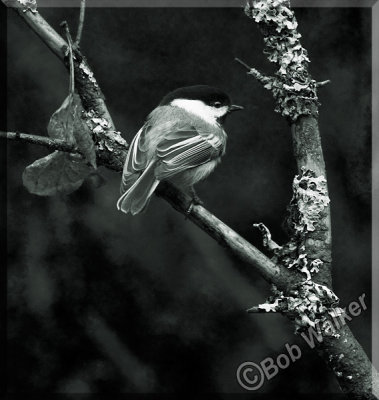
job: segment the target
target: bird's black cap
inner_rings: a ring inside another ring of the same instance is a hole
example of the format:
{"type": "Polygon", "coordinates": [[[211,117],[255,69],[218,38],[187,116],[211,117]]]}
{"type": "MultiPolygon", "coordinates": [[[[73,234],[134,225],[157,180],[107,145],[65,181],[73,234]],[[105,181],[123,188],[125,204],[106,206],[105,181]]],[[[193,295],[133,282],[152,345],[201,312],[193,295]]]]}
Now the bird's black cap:
{"type": "Polygon", "coordinates": [[[161,101],[160,106],[169,105],[173,100],[178,99],[182,99],[199,100],[203,101],[206,105],[212,105],[217,102],[221,102],[221,105],[230,106],[231,101],[228,95],[220,89],[206,85],[197,85],[195,86],[181,87],[167,94],[161,101]]]}

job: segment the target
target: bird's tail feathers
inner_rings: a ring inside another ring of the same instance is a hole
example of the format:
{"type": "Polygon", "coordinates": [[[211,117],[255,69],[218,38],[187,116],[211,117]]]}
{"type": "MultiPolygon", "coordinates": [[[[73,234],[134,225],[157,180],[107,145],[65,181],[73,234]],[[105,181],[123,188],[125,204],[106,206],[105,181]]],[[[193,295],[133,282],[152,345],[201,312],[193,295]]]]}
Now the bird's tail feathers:
{"type": "Polygon", "coordinates": [[[156,179],[154,170],[155,168],[155,161],[150,163],[142,174],[137,180],[119,199],[117,203],[117,208],[126,214],[130,212],[133,216],[144,211],[148,204],[152,195],[159,183],[159,180],[156,179]]]}
{"type": "Polygon", "coordinates": [[[120,193],[123,194],[128,191],[131,187],[141,176],[141,174],[135,173],[126,173],[124,172],[123,174],[121,183],[120,188],[120,193]]]}

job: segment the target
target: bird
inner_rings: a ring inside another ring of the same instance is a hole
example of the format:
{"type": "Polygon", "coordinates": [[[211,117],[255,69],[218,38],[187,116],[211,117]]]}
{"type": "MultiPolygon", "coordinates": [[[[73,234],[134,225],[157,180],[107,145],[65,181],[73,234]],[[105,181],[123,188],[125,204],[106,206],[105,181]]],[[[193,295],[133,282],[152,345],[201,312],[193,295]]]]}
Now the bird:
{"type": "Polygon", "coordinates": [[[223,124],[228,114],[245,107],[231,104],[229,95],[217,88],[206,85],[196,85],[178,88],[168,93],[148,116],[144,124],[132,140],[124,165],[120,190],[122,194],[117,203],[117,208],[123,212],[135,215],[144,211],[148,205],[151,197],[158,185],[162,181],[168,181],[193,196],[188,213],[194,204],[202,204],[195,191],[194,184],[208,176],[217,166],[225,152],[227,137],[223,124]]]}

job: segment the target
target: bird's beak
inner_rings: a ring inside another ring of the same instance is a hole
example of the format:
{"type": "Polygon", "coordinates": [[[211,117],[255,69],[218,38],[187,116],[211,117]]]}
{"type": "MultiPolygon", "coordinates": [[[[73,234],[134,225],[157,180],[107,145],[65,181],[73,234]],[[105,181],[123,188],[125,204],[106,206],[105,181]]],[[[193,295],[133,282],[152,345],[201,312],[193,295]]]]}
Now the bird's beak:
{"type": "Polygon", "coordinates": [[[235,112],[233,111],[243,110],[244,108],[243,106],[235,105],[231,105],[230,107],[229,105],[228,113],[235,112]]]}

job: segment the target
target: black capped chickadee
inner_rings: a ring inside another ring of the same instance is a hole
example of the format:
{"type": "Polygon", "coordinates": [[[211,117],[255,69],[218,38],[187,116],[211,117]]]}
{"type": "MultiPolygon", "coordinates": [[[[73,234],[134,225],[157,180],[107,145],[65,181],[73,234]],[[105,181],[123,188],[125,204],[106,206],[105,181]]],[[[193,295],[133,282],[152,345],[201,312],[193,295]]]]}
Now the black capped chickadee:
{"type": "Polygon", "coordinates": [[[221,157],[225,152],[227,137],[222,125],[227,115],[234,111],[241,110],[242,106],[232,105],[229,96],[219,89],[204,85],[178,88],[164,97],[158,107],[151,112],[143,126],[135,136],[130,146],[123,170],[121,189],[122,196],[118,200],[117,206],[119,210],[134,215],[140,213],[146,208],[153,193],[160,181],[167,180],[183,190],[190,189],[195,200],[196,196],[193,185],[210,174],[220,161],[221,157]]]}

